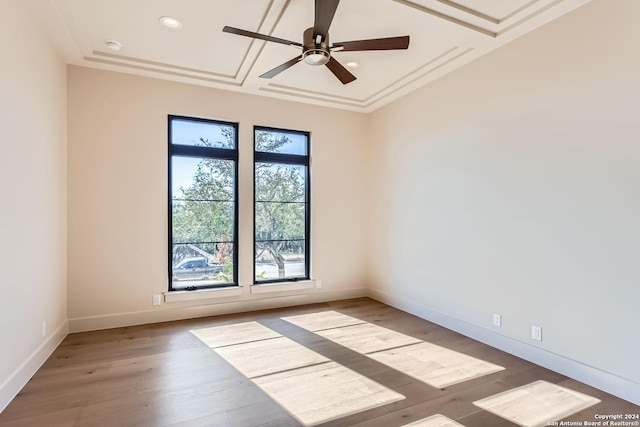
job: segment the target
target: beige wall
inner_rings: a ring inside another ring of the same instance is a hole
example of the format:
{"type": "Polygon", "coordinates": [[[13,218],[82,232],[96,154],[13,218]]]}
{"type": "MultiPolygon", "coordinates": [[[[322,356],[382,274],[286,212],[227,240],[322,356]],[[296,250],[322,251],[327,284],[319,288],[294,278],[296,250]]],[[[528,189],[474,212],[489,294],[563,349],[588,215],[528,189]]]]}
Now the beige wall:
{"type": "Polygon", "coordinates": [[[365,204],[364,192],[365,180],[363,153],[364,116],[359,114],[122,74],[69,66],[68,71],[69,156],[69,317],[72,330],[163,320],[228,311],[363,295],[365,260],[363,252],[365,204]],[[239,298],[166,304],[152,308],[152,295],[167,291],[167,120],[169,114],[208,118],[239,122],[240,171],[239,182],[240,205],[239,274],[244,293],[239,298]],[[311,131],[312,193],[312,277],[322,281],[322,288],[296,297],[283,297],[278,294],[250,295],[253,270],[253,193],[252,134],[254,124],[311,131]]]}
{"type": "Polygon", "coordinates": [[[8,17],[0,27],[0,127],[2,134],[0,141],[0,180],[2,187],[0,218],[0,263],[2,294],[0,303],[0,411],[40,365],[66,332],[66,88],[65,67],[24,9],[23,2],[1,0],[0,5],[0,16],[8,17]],[[43,338],[41,334],[42,322],[47,322],[47,335],[43,338]]]}
{"type": "Polygon", "coordinates": [[[614,2],[595,1],[442,79],[372,114],[369,119],[372,148],[370,159],[372,210],[369,266],[373,294],[408,309],[490,336],[482,330],[526,344],[519,348],[543,349],[539,354],[550,359],[558,356],[624,379],[633,391],[640,391],[640,335],[640,174],[638,164],[640,157],[640,28],[637,24],[640,1],[622,0],[614,2]],[[542,343],[530,339],[530,324],[542,325],[542,343]],[[496,329],[491,324],[494,311],[503,315],[503,329],[496,329]]]}

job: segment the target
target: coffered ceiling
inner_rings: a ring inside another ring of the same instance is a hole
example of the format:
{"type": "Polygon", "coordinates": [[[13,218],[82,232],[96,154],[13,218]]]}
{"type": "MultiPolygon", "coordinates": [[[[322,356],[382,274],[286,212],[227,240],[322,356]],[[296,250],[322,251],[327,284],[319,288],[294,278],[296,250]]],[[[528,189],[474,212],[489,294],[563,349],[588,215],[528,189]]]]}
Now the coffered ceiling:
{"type": "Polygon", "coordinates": [[[325,66],[313,66],[300,62],[271,79],[259,78],[261,74],[301,54],[300,48],[225,33],[221,29],[226,25],[301,43],[304,30],[314,25],[314,0],[33,0],[39,18],[68,63],[183,82],[364,112],[372,111],[541,26],[586,3],[591,0],[341,0],[330,28],[331,42],[410,35],[410,44],[407,50],[335,52],[331,55],[343,64],[353,61],[360,65],[350,70],[358,79],[344,86],[325,66]],[[167,28],[158,21],[161,16],[176,17],[183,25],[178,29],[167,28]],[[105,42],[112,40],[122,45],[118,51],[111,50],[105,42]]]}

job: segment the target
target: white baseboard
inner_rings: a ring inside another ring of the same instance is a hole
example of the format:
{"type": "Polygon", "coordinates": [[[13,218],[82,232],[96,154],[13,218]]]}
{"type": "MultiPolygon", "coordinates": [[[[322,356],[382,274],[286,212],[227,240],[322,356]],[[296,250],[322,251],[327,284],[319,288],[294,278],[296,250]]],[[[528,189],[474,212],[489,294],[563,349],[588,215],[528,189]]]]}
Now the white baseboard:
{"type": "Polygon", "coordinates": [[[439,325],[506,352],[599,389],[640,406],[640,384],[633,381],[582,363],[500,334],[484,328],[447,315],[410,300],[393,296],[385,292],[373,289],[368,289],[368,296],[371,298],[439,325]]]}
{"type": "Polygon", "coordinates": [[[0,411],[1,413],[15,397],[64,339],[68,332],[68,322],[65,321],[52,333],[42,343],[14,372],[9,378],[0,385],[0,411]]]}
{"type": "Polygon", "coordinates": [[[325,292],[321,291],[303,294],[282,296],[276,293],[262,295],[258,298],[237,300],[238,299],[224,299],[203,301],[197,305],[179,306],[172,304],[164,304],[148,311],[123,313],[101,316],[69,319],[69,332],[80,332],[162,322],[244,312],[249,311],[269,309],[324,302],[345,299],[364,297],[368,295],[366,288],[353,288],[345,290],[325,292]]]}

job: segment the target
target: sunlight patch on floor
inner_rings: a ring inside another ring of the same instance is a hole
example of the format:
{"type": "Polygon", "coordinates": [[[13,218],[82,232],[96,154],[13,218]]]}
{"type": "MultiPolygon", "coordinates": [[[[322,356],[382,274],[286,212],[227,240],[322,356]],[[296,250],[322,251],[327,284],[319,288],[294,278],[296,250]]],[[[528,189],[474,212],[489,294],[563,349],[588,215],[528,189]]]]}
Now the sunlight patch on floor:
{"type": "Polygon", "coordinates": [[[540,380],[527,385],[503,392],[474,402],[475,405],[481,408],[524,427],[537,427],[546,426],[549,421],[560,421],[564,418],[600,402],[598,399],[545,381],[540,380]]]}
{"type": "Polygon", "coordinates": [[[336,419],[404,399],[404,396],[377,383],[335,362],[330,362],[319,365],[314,365],[294,370],[256,378],[254,382],[258,385],[283,407],[288,410],[300,421],[306,425],[314,425],[336,419]]]}
{"type": "Polygon", "coordinates": [[[464,426],[449,418],[441,414],[437,414],[412,423],[401,426],[402,427],[464,427],[464,426]]]}
{"type": "Polygon", "coordinates": [[[331,310],[324,311],[301,315],[290,316],[282,318],[288,322],[296,325],[302,328],[312,332],[330,328],[335,328],[360,324],[365,324],[368,322],[331,310]]]}
{"type": "Polygon", "coordinates": [[[339,327],[314,332],[323,337],[362,354],[367,354],[409,345],[422,343],[424,341],[369,323],[345,327],[339,327]]]}
{"type": "Polygon", "coordinates": [[[425,342],[422,343],[370,354],[368,356],[375,360],[437,388],[444,388],[492,373],[500,371],[505,368],[467,355],[425,342]]]}
{"type": "Polygon", "coordinates": [[[313,314],[284,317],[282,319],[377,361],[437,388],[443,388],[505,369],[497,365],[384,328],[334,311],[327,311],[313,314]]]}
{"type": "Polygon", "coordinates": [[[234,325],[226,325],[190,331],[244,375],[250,379],[304,425],[311,426],[404,399],[404,396],[377,383],[339,364],[256,322],[247,322],[234,325]]]}
{"type": "Polygon", "coordinates": [[[285,337],[281,337],[217,348],[214,350],[233,365],[236,369],[249,378],[253,378],[312,365],[329,362],[330,360],[319,354],[285,337]]]}
{"type": "Polygon", "coordinates": [[[189,331],[210,347],[215,348],[229,345],[233,345],[279,337],[282,335],[254,321],[251,321],[195,330],[189,331]]]}

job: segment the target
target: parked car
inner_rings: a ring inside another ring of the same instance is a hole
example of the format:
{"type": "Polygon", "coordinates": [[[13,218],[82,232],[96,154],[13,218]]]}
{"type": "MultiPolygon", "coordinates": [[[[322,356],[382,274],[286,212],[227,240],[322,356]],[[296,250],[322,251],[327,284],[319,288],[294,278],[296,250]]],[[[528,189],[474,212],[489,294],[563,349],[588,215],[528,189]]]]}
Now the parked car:
{"type": "Polygon", "coordinates": [[[191,257],[190,258],[186,258],[179,262],[173,269],[172,277],[174,281],[185,280],[207,280],[215,277],[223,270],[223,266],[221,264],[209,263],[205,257],[191,257]]]}

